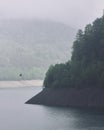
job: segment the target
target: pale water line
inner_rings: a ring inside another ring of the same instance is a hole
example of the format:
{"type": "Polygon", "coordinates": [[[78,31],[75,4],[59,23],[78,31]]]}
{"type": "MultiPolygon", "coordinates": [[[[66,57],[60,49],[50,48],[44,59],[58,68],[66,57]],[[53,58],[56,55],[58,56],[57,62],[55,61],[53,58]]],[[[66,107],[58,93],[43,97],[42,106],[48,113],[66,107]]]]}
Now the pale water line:
{"type": "Polygon", "coordinates": [[[43,80],[19,80],[17,81],[0,81],[0,88],[12,88],[25,87],[32,87],[30,86],[34,87],[38,87],[43,86],[43,80]]]}

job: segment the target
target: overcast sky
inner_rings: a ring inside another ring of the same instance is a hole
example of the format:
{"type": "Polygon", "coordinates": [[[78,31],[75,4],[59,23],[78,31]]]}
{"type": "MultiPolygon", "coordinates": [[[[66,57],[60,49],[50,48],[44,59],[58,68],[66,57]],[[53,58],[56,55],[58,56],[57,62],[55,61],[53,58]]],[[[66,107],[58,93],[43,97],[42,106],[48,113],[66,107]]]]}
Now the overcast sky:
{"type": "Polygon", "coordinates": [[[29,18],[27,17],[50,19],[54,21],[57,21],[65,23],[71,25],[69,26],[74,26],[78,28],[84,27],[86,24],[91,22],[97,17],[101,17],[103,13],[104,5],[104,0],[4,0],[0,0],[0,17],[2,18],[9,17],[7,18],[14,17],[24,17],[29,18]]]}

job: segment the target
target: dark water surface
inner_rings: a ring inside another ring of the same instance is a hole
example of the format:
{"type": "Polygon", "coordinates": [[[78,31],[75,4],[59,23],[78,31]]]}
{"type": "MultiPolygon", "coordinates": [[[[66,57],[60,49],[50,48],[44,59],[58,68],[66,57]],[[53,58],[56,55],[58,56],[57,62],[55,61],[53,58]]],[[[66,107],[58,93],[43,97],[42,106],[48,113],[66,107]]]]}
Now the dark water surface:
{"type": "Polygon", "coordinates": [[[0,130],[104,130],[104,114],[103,110],[89,110],[73,108],[52,107],[41,106],[37,105],[32,105],[24,104],[25,102],[26,101],[40,91],[42,89],[39,87],[31,87],[27,88],[16,88],[4,89],[0,89],[0,130]]]}

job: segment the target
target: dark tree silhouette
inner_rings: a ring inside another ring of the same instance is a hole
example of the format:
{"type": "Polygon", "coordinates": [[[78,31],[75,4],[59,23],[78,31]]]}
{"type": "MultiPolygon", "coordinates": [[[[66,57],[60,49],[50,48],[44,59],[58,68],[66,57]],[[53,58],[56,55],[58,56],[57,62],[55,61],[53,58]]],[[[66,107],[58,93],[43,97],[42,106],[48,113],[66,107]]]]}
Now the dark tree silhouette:
{"type": "Polygon", "coordinates": [[[89,24],[86,26],[84,31],[80,30],[77,33],[75,42],[73,44],[73,49],[71,61],[68,62],[64,64],[58,64],[54,66],[51,66],[46,74],[46,76],[44,82],[44,86],[47,87],[88,87],[104,87],[104,17],[103,17],[95,20],[92,25],[90,24],[89,24]]]}

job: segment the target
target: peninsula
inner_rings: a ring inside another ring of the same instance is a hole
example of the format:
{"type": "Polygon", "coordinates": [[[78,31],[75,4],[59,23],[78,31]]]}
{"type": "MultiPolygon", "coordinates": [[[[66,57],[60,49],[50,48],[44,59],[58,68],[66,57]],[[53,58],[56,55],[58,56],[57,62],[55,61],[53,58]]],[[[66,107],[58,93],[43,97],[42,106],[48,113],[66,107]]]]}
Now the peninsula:
{"type": "Polygon", "coordinates": [[[25,103],[34,104],[39,104],[55,106],[67,106],[88,107],[104,107],[104,16],[96,19],[93,23],[86,26],[84,31],[80,30],[78,32],[76,36],[76,39],[73,44],[73,50],[71,60],[66,63],[51,65],[46,74],[46,76],[43,84],[44,88],[43,91],[38,94],[28,101],[25,103]]]}

